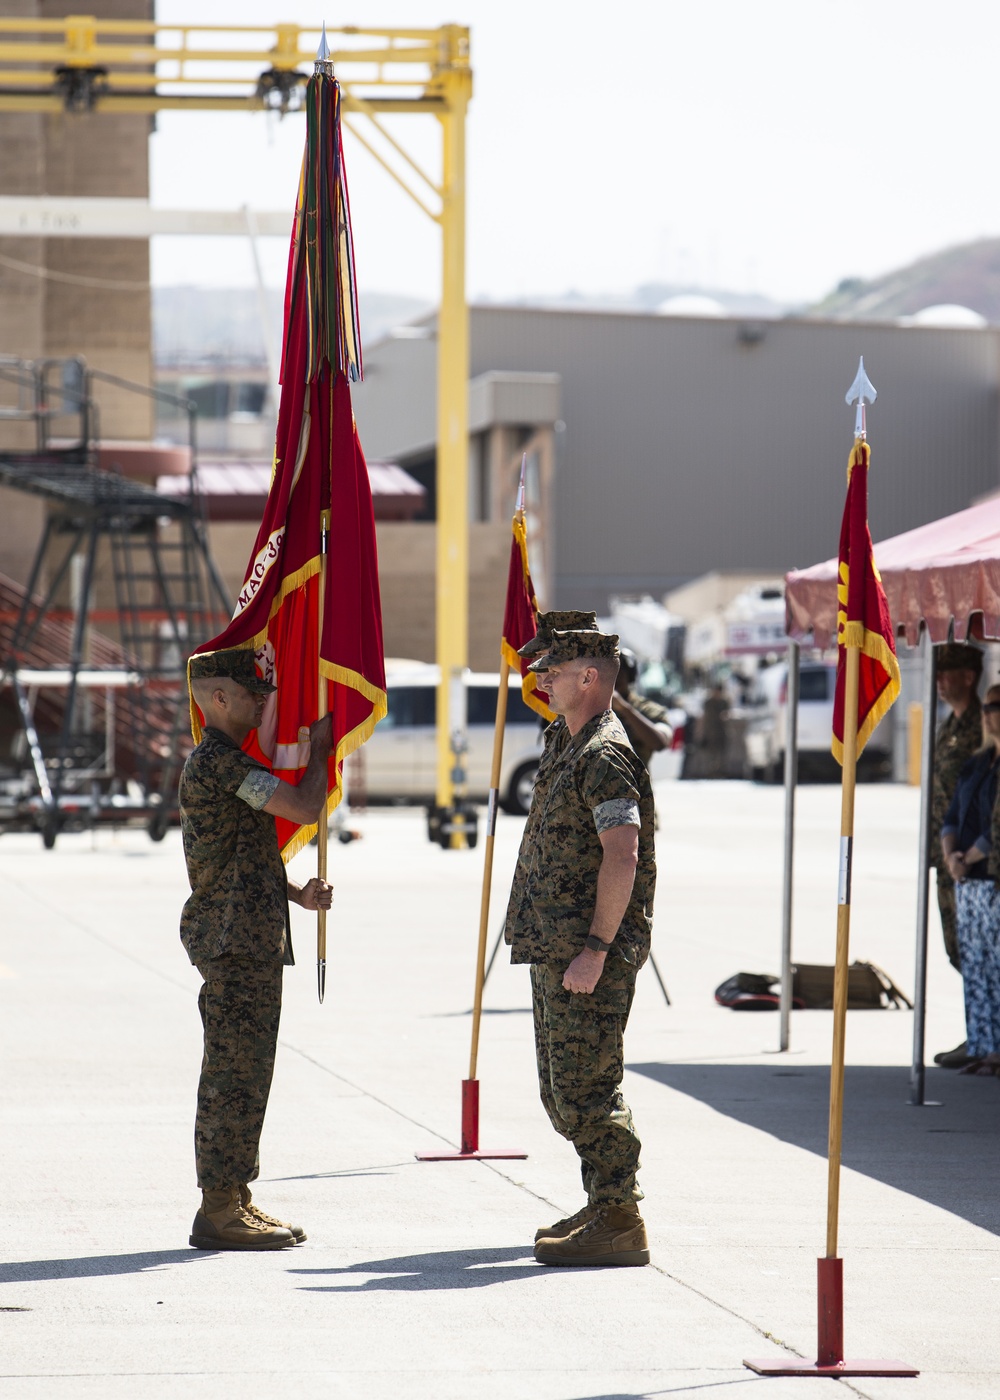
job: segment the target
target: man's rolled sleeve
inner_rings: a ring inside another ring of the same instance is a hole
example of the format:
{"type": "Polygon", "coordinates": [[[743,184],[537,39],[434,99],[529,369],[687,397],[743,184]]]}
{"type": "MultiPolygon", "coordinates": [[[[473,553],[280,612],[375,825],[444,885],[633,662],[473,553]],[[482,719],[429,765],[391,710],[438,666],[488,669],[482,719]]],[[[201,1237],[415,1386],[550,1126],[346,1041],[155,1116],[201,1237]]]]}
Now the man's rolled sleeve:
{"type": "Polygon", "coordinates": [[[612,828],[630,825],[641,828],[641,821],[638,800],[629,798],[613,798],[600,803],[593,811],[595,825],[599,836],[612,828]]]}
{"type": "Polygon", "coordinates": [[[640,793],[624,758],[618,755],[603,756],[589,773],[583,787],[585,800],[590,808],[598,835],[615,827],[629,825],[641,827],[639,804],[640,793]]]}
{"type": "Polygon", "coordinates": [[[234,794],[256,810],[262,810],[280,786],[280,779],[263,769],[255,766],[248,771],[234,794]]]}

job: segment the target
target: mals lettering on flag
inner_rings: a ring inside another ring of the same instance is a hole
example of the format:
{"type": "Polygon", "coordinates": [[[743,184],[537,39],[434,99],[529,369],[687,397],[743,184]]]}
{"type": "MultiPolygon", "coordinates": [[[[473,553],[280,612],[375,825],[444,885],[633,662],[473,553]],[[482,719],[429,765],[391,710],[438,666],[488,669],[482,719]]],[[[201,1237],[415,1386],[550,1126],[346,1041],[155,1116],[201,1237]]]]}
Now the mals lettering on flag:
{"type": "Polygon", "coordinates": [[[284,526],[271,533],[264,545],[258,552],[249,567],[245,581],[238,596],[236,605],[231,620],[235,620],[249,606],[264,583],[268,572],[281,556],[281,550],[284,534],[284,526]]]}

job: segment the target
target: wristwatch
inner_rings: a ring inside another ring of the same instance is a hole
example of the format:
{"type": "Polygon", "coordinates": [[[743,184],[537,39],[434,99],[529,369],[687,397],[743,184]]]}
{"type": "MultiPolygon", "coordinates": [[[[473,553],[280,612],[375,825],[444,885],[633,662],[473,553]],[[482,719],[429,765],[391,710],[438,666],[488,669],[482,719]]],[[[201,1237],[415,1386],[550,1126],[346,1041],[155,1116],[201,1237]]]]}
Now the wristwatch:
{"type": "Polygon", "coordinates": [[[590,934],[585,941],[585,947],[592,950],[606,953],[609,952],[612,945],[611,942],[606,942],[602,940],[594,934],[590,934]]]}

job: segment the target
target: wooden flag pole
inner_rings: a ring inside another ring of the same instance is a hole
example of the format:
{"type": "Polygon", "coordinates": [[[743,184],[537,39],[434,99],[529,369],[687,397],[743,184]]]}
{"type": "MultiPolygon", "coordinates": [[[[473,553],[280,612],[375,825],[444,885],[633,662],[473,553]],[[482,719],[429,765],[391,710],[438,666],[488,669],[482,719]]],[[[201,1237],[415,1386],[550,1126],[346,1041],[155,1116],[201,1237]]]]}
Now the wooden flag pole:
{"type": "Polygon", "coordinates": [[[485,977],[485,967],[488,923],[497,814],[499,803],[499,791],[506,718],[508,680],[510,668],[508,660],[504,655],[501,665],[496,714],[489,797],[486,824],[486,837],[480,915],[470,1057],[469,1082],[476,1081],[479,1038],[485,977]]]}
{"type": "Polygon", "coordinates": [[[860,648],[853,646],[846,647],[840,852],[836,946],[828,1140],[828,1187],[826,1256],[818,1261],[819,1295],[818,1320],[819,1325],[818,1364],[828,1366],[843,1363],[843,1307],[842,1260],[837,1257],[841,1155],[842,1151],[846,1025],[857,747],[857,728],[860,648]]]}
{"type": "MultiPolygon", "coordinates": [[[[479,1086],[477,1068],[483,994],[486,977],[486,950],[494,850],[507,705],[510,665],[502,646],[485,840],[484,868],[482,885],[471,1040],[469,1076],[462,1083],[461,1150],[456,1153],[433,1152],[415,1154],[420,1161],[495,1159],[524,1159],[528,1154],[517,1150],[481,1150],[479,1146],[479,1086]]],[[[514,525],[523,524],[526,454],[522,458],[514,525]]]]}
{"type": "MultiPolygon", "coordinates": [[[[844,645],[844,689],[841,821],[828,1139],[828,1185],[826,1254],[817,1260],[818,1286],[818,1341],[816,1362],[788,1357],[745,1359],[744,1364],[761,1375],[862,1376],[916,1377],[920,1371],[897,1360],[844,1360],[843,1323],[843,1260],[837,1256],[844,1097],[846,1024],[848,992],[851,900],[861,646],[844,645]]],[[[847,402],[858,402],[853,463],[856,470],[858,446],[865,438],[864,403],[873,401],[876,393],[865,373],[863,359],[847,402]]],[[[858,559],[849,553],[848,566],[851,571],[874,567],[871,559],[858,559]]],[[[850,603],[845,591],[839,623],[846,625],[850,603]]],[[[859,470],[867,470],[863,453],[859,470]]]]}
{"type": "MultiPolygon", "coordinates": [[[[322,673],[322,643],[330,524],[331,512],[325,509],[321,514],[320,568],[319,579],[319,597],[317,615],[317,650],[318,688],[317,720],[323,718],[328,713],[327,687],[325,678],[322,673]]],[[[320,907],[317,911],[317,978],[318,998],[321,1005],[324,1001],[325,993],[327,941],[327,910],[320,907]]],[[[326,796],[324,798],[317,828],[317,874],[319,879],[326,881],[328,869],[328,825],[326,796]]]]}
{"type": "Polygon", "coordinates": [[[458,1153],[434,1152],[416,1154],[419,1161],[503,1159],[524,1159],[528,1154],[515,1150],[481,1150],[479,1146],[479,1082],[477,1078],[477,1065],[485,971],[487,937],[497,814],[499,806],[499,793],[510,666],[505,655],[501,661],[485,839],[484,868],[482,885],[471,1040],[469,1075],[462,1083],[461,1149],[458,1153]]]}

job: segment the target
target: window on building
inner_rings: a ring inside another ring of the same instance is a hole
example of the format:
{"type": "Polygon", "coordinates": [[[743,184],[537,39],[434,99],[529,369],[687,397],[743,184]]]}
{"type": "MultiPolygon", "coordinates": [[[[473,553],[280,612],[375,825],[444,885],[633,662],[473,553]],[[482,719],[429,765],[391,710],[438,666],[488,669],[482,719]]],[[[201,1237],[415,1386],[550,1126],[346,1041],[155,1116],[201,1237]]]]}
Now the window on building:
{"type": "Polygon", "coordinates": [[[414,518],[419,521],[437,521],[436,502],[436,453],[431,453],[424,456],[407,459],[399,458],[399,463],[425,490],[426,494],[422,508],[414,518]]]}
{"type": "Polygon", "coordinates": [[[487,433],[477,433],[470,439],[469,452],[469,522],[485,522],[491,520],[491,483],[489,453],[489,439],[487,433]]]}
{"type": "Polygon", "coordinates": [[[267,395],[267,386],[263,383],[242,381],[234,386],[235,392],[231,411],[261,416],[267,395]]]}

